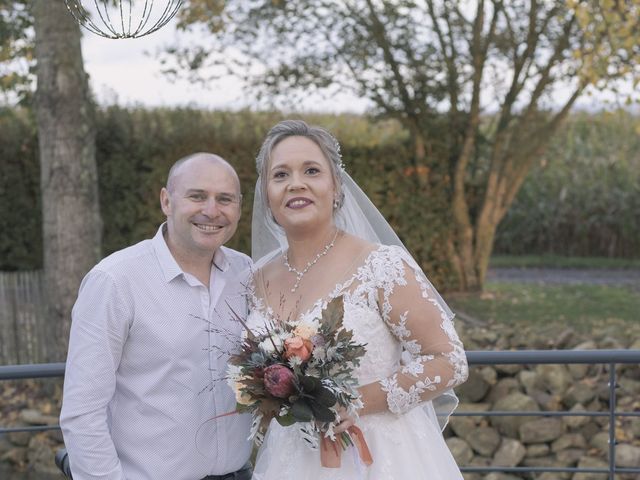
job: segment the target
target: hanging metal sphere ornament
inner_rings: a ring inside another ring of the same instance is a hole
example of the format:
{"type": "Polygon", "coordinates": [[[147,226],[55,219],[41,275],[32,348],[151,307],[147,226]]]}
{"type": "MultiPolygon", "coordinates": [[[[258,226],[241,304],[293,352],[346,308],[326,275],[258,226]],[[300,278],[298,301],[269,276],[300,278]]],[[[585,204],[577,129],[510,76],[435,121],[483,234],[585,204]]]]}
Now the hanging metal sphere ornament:
{"type": "Polygon", "coordinates": [[[138,38],[154,32],[166,25],[175,15],[185,0],[64,0],[67,8],[79,24],[94,34],[112,39],[138,38]]]}

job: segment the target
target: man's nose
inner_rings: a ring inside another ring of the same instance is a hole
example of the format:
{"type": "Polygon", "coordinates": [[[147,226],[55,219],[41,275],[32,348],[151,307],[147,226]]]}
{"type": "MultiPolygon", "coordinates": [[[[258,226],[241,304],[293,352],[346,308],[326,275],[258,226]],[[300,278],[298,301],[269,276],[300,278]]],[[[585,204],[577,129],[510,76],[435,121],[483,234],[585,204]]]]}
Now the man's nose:
{"type": "Polygon", "coordinates": [[[212,218],[218,215],[220,210],[219,205],[214,197],[210,197],[203,203],[202,213],[208,217],[212,218]]]}

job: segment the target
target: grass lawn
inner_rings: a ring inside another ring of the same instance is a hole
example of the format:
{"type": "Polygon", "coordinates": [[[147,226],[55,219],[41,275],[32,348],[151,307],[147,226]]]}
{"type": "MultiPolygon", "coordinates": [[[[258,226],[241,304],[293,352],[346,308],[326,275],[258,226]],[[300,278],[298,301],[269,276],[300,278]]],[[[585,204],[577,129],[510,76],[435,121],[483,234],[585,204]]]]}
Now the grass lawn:
{"type": "Polygon", "coordinates": [[[540,268],[544,267],[551,268],[604,268],[611,269],[640,268],[640,259],[609,258],[603,257],[566,257],[551,255],[523,255],[519,256],[505,255],[495,255],[491,257],[490,266],[494,268],[540,268]]]}
{"type": "Polygon", "coordinates": [[[625,288],[595,285],[560,285],[548,286],[520,283],[487,283],[484,293],[477,295],[446,296],[454,311],[459,310],[479,320],[505,324],[542,327],[552,324],[561,324],[572,327],[579,331],[587,333],[593,328],[611,322],[623,322],[632,325],[640,325],[640,294],[625,288]]]}

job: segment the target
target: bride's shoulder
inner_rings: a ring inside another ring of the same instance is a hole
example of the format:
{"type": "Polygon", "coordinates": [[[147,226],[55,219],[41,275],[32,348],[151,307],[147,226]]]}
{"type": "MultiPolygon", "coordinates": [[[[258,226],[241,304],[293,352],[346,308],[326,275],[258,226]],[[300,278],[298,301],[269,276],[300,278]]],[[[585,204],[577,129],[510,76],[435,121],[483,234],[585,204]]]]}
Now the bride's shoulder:
{"type": "Polygon", "coordinates": [[[343,250],[349,258],[359,259],[364,264],[373,262],[380,263],[390,262],[394,263],[411,260],[408,252],[402,246],[396,245],[386,245],[378,243],[374,243],[356,236],[349,234],[345,234],[345,245],[343,250]]]}
{"type": "Polygon", "coordinates": [[[344,233],[343,245],[343,250],[354,256],[352,258],[363,254],[367,255],[376,250],[381,245],[373,243],[361,238],[348,233],[344,233]]]}

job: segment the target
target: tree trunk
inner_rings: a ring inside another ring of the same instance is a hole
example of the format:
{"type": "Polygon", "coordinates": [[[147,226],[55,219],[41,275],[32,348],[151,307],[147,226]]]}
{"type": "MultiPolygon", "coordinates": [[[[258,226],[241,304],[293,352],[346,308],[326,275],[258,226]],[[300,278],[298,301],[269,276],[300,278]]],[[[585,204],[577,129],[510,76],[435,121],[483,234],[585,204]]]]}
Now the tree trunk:
{"type": "Polygon", "coordinates": [[[93,107],[82,59],[79,28],[62,1],[32,0],[36,38],[37,86],[35,100],[40,154],[45,282],[47,296],[49,336],[52,340],[47,353],[48,361],[61,361],[65,359],[70,325],[70,313],[82,278],[100,257],[101,221],[99,212],[93,107]]]}

